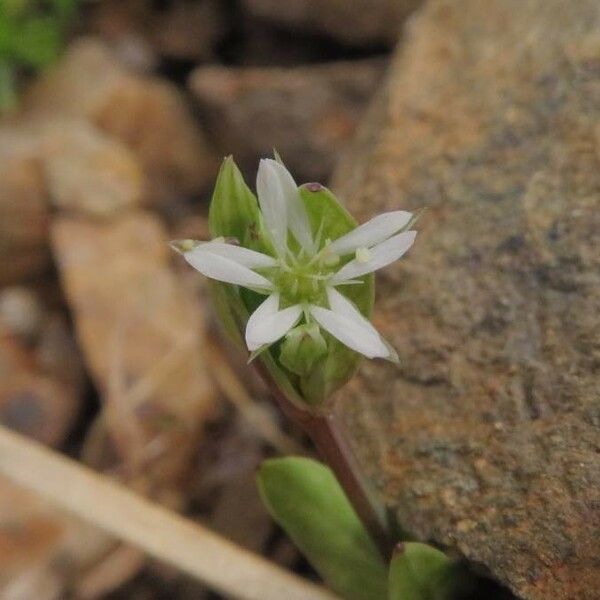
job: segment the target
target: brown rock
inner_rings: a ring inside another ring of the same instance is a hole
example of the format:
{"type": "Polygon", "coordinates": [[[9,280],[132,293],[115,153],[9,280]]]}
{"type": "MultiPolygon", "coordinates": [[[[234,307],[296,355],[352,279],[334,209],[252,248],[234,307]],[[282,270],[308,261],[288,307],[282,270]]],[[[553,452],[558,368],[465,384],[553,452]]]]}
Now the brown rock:
{"type": "Polygon", "coordinates": [[[50,257],[47,245],[49,214],[45,187],[40,167],[36,160],[31,139],[17,130],[7,129],[0,130],[0,264],[0,285],[16,282],[39,274],[49,267],[50,257]]]}
{"type": "Polygon", "coordinates": [[[600,176],[597,129],[600,118],[600,15],[596,0],[567,3],[557,0],[435,0],[414,20],[392,68],[387,88],[373,107],[351,158],[336,172],[335,187],[361,220],[388,209],[429,207],[413,252],[380,275],[375,323],[400,352],[400,366],[366,362],[356,380],[344,392],[339,407],[350,428],[356,449],[387,503],[394,508],[401,525],[416,536],[457,550],[527,600],[591,600],[600,598],[600,398],[598,385],[600,365],[600,252],[600,176]]]}
{"type": "Polygon", "coordinates": [[[328,177],[339,154],[348,143],[366,104],[383,73],[384,63],[379,60],[360,61],[289,69],[271,68],[247,68],[201,67],[194,71],[190,84],[200,107],[204,111],[209,128],[219,142],[221,153],[234,153],[237,161],[254,172],[259,157],[271,154],[274,147],[278,150],[289,168],[301,178],[322,180],[328,177]]]}
{"type": "Polygon", "coordinates": [[[79,211],[93,216],[108,217],[139,204],[142,198],[143,174],[138,160],[129,149],[116,139],[107,135],[82,119],[55,119],[42,125],[40,133],[41,138],[40,158],[48,187],[48,192],[52,204],[58,208],[79,211]]]}
{"type": "MultiPolygon", "coordinates": [[[[43,245],[45,251],[48,232],[48,208],[53,205],[58,208],[78,211],[94,216],[107,217],[137,204],[142,200],[143,174],[137,157],[121,142],[83,119],[52,115],[40,115],[24,113],[0,130],[0,144],[6,149],[0,154],[4,159],[6,169],[1,171],[5,179],[3,192],[7,200],[0,200],[0,210],[5,212],[6,245],[23,229],[22,237],[31,236],[31,240],[23,240],[32,245],[43,245]]],[[[13,253],[17,253],[17,238],[10,244],[15,246],[13,253]]],[[[15,264],[19,266],[19,257],[15,257],[15,264]]]]}
{"type": "Polygon", "coordinates": [[[302,29],[314,32],[324,33],[345,44],[358,45],[381,43],[394,44],[403,20],[420,4],[422,0],[355,0],[348,2],[337,0],[290,0],[283,2],[276,0],[244,0],[244,5],[251,14],[297,29],[302,29]]]}
{"type": "Polygon", "coordinates": [[[68,301],[72,309],[83,355],[104,401],[104,421],[119,456],[136,477],[143,477],[141,491],[172,489],[176,491],[181,484],[200,428],[212,407],[212,393],[203,361],[201,345],[203,328],[196,301],[169,267],[170,250],[167,243],[168,236],[155,216],[144,212],[133,212],[110,223],[91,222],[75,218],[59,217],[52,224],[52,242],[68,301]]]}
{"type": "Polygon", "coordinates": [[[45,75],[31,89],[26,103],[30,110],[56,115],[69,115],[86,119],[130,148],[142,164],[146,176],[145,197],[154,202],[165,201],[177,196],[197,193],[212,184],[216,166],[215,161],[206,144],[182,97],[174,86],[157,78],[133,73],[125,69],[100,42],[90,39],[82,39],[72,45],[59,64],[45,75]]]}

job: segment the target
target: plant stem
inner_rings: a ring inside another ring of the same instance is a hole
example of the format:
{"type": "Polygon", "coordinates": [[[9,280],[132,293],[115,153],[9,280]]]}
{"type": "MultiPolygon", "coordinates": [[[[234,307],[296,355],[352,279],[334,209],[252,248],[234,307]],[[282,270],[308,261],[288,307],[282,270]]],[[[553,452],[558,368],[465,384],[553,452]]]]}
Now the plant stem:
{"type": "Polygon", "coordinates": [[[256,360],[256,368],[269,387],[274,398],[284,414],[304,431],[315,445],[319,454],[333,471],[350,502],[386,561],[391,557],[395,543],[390,534],[384,510],[374,497],[366,480],[361,474],[356,457],[341,430],[338,421],[332,412],[318,412],[298,407],[277,385],[266,368],[256,360]]]}

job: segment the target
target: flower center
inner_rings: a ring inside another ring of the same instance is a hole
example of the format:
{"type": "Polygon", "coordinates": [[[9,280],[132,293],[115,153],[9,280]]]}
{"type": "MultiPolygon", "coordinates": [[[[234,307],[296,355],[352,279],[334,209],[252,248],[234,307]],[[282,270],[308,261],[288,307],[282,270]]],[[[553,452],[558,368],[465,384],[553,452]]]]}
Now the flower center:
{"type": "Polygon", "coordinates": [[[325,293],[324,278],[305,265],[301,265],[279,270],[276,276],[275,284],[280,293],[283,303],[291,305],[308,303],[311,304],[322,304],[325,298],[325,293]]]}
{"type": "Polygon", "coordinates": [[[303,260],[297,260],[283,265],[273,273],[272,280],[280,294],[284,306],[300,304],[314,304],[326,307],[326,285],[327,281],[334,271],[337,260],[331,260],[331,256],[320,254],[314,257],[308,257],[303,260]]]}

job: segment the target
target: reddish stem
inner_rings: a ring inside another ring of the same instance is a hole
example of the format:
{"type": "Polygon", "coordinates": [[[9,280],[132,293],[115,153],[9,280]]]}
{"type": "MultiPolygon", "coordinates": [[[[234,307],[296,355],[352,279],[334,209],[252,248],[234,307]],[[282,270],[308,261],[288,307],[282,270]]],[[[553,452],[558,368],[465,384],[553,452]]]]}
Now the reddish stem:
{"type": "Polygon", "coordinates": [[[383,508],[375,499],[365,478],[361,476],[356,457],[340,429],[339,423],[332,412],[324,413],[299,407],[287,397],[274,381],[267,369],[256,361],[256,366],[263,379],[267,382],[274,398],[285,415],[302,429],[309,437],[317,449],[319,454],[334,472],[347,497],[380,551],[384,560],[388,560],[393,551],[394,545],[389,533],[383,508]]]}

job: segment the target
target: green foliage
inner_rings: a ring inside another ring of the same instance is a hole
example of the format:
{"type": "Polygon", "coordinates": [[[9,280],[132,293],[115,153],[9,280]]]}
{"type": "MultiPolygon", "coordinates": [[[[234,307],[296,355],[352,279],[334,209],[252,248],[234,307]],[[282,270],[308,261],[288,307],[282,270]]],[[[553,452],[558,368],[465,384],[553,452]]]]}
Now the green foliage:
{"type": "Polygon", "coordinates": [[[78,0],[1,0],[0,5],[0,110],[12,109],[16,104],[16,93],[15,89],[17,74],[22,70],[39,70],[52,63],[59,55],[63,45],[66,30],[77,8],[78,0]]]}
{"type": "Polygon", "coordinates": [[[307,458],[289,457],[267,460],[261,465],[258,475],[258,485],[262,498],[273,517],[291,538],[332,589],[348,600],[382,600],[386,598],[387,578],[387,569],[376,548],[331,471],[319,462],[307,458]]]}
{"type": "Polygon", "coordinates": [[[319,462],[307,458],[289,457],[268,460],[262,463],[257,478],[260,494],[272,517],[286,532],[330,587],[346,600],[450,600],[475,596],[476,581],[463,565],[449,558],[442,552],[431,546],[416,542],[405,542],[397,546],[388,569],[330,469],[319,462]]]}
{"type": "Polygon", "coordinates": [[[408,542],[400,544],[391,561],[389,576],[389,600],[451,600],[464,582],[465,575],[460,566],[449,558],[442,552],[428,545],[415,542],[408,542]]]}

